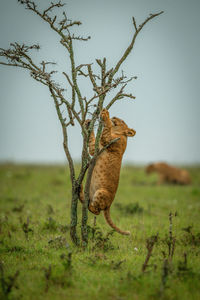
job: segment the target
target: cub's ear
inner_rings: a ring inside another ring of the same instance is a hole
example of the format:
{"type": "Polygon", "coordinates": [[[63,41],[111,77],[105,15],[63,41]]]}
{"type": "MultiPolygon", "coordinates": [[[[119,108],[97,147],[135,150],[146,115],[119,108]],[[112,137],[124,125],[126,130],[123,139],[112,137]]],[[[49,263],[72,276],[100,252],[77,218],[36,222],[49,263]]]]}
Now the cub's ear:
{"type": "Polygon", "coordinates": [[[136,133],[137,132],[133,129],[127,129],[126,134],[126,136],[133,137],[136,133]]]}

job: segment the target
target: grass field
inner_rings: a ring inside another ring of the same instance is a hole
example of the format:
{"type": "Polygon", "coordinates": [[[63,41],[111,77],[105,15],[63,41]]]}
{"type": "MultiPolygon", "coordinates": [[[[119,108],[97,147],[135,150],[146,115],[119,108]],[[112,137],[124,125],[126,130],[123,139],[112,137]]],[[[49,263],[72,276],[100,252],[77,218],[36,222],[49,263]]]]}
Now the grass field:
{"type": "MultiPolygon", "coordinates": [[[[0,299],[101,299],[105,300],[146,299],[200,299],[200,167],[188,168],[192,178],[192,185],[186,186],[156,185],[157,179],[156,175],[147,176],[142,167],[124,166],[121,171],[120,184],[115,200],[111,208],[111,216],[116,225],[122,229],[131,231],[131,236],[124,236],[113,232],[104,220],[103,215],[98,216],[94,225],[94,216],[89,212],[88,228],[90,241],[88,248],[85,252],[81,249],[73,246],[69,236],[70,208],[70,185],[68,169],[62,166],[32,166],[0,165],[0,270],[1,284],[0,299]],[[147,255],[147,238],[149,249],[149,261],[147,255]],[[168,219],[171,211],[171,221],[168,219]]],[[[80,221],[77,229],[80,235],[80,221]]],[[[81,211],[81,207],[79,203],[79,218],[81,211]]]]}

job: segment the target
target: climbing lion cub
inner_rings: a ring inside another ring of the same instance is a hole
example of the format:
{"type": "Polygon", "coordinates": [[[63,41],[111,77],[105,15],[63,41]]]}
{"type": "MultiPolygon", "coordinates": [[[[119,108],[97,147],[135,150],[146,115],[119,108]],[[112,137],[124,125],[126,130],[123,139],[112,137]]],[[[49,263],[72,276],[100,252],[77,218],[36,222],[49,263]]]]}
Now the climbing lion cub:
{"type": "MultiPolygon", "coordinates": [[[[104,216],[108,224],[118,232],[125,235],[129,235],[131,233],[128,231],[124,231],[118,228],[112,221],[110,215],[110,207],[113,201],[118,187],[122,158],[126,148],[127,144],[127,137],[132,137],[136,134],[135,130],[128,128],[124,121],[118,118],[114,117],[110,119],[109,112],[104,108],[101,113],[101,118],[103,122],[104,126],[100,140],[100,149],[105,146],[111,141],[116,138],[119,138],[119,140],[109,146],[98,158],[95,165],[92,176],[90,188],[90,197],[89,210],[93,213],[97,215],[103,210],[104,212],[104,216]]],[[[90,136],[89,147],[89,151],[90,155],[94,155],[95,145],[95,136],[93,131],[90,136]]],[[[86,123],[90,121],[88,120],[86,123]]]]}

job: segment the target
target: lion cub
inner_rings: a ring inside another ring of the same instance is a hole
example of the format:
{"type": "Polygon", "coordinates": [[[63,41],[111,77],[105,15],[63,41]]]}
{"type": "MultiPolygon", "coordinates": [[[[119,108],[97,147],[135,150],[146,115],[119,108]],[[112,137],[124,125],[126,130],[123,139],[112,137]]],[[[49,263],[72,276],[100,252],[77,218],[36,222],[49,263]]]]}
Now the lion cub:
{"type": "MultiPolygon", "coordinates": [[[[98,158],[95,165],[92,176],[90,188],[90,197],[89,210],[93,213],[97,215],[103,210],[104,212],[104,216],[108,224],[118,232],[122,234],[127,235],[131,233],[128,231],[124,231],[118,228],[112,221],[110,215],[110,207],[114,199],[118,186],[121,166],[122,158],[126,148],[127,144],[127,137],[132,137],[136,134],[135,130],[131,129],[126,125],[124,121],[118,118],[114,117],[110,119],[109,113],[105,108],[101,112],[101,118],[103,122],[104,126],[100,140],[100,149],[105,146],[111,141],[116,138],[119,138],[119,140],[109,146],[98,158]]],[[[95,137],[94,132],[91,133],[89,144],[89,151],[90,155],[94,155],[95,145],[95,137]]]]}
{"type": "Polygon", "coordinates": [[[169,183],[185,185],[191,183],[191,179],[189,173],[185,170],[177,168],[176,168],[165,163],[159,162],[161,163],[158,163],[150,164],[146,169],[147,174],[154,172],[157,172],[159,175],[159,179],[158,184],[165,183],[163,182],[169,183]]]}

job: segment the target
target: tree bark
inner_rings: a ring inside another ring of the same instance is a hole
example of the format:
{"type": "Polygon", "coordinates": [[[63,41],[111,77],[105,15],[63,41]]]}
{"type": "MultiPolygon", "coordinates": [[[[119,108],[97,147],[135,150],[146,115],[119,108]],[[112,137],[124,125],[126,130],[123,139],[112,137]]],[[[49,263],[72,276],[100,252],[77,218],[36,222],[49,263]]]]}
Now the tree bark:
{"type": "Polygon", "coordinates": [[[89,191],[91,180],[93,170],[95,165],[96,159],[96,157],[93,157],[90,163],[90,165],[88,169],[87,177],[85,186],[84,195],[84,201],[82,207],[82,224],[81,229],[82,241],[82,245],[84,249],[87,246],[88,242],[87,226],[88,214],[89,196],[89,191]]]}
{"type": "Polygon", "coordinates": [[[76,229],[77,225],[77,208],[79,196],[78,191],[78,189],[74,187],[72,189],[71,209],[71,218],[70,231],[70,235],[72,240],[74,244],[78,246],[80,243],[79,239],[77,235],[76,229]]]}

